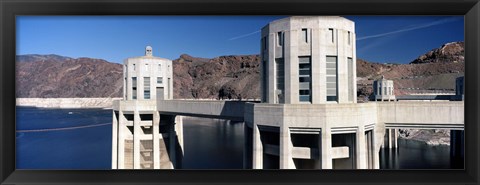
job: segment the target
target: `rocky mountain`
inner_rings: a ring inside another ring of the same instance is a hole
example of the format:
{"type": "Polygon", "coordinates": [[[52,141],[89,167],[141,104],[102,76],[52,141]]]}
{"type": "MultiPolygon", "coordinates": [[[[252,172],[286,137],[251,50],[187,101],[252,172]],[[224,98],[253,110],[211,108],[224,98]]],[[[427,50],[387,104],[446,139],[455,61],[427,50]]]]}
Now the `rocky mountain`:
{"type": "MultiPolygon", "coordinates": [[[[17,97],[29,97],[42,98],[61,97],[65,98],[74,97],[122,97],[122,65],[108,62],[100,59],[84,58],[75,59],[56,55],[19,55],[17,59],[16,67],[17,79],[17,97]]],[[[242,55],[222,56],[210,59],[194,57],[184,54],[173,61],[174,79],[174,99],[260,99],[260,92],[259,55],[242,55]]],[[[383,64],[357,59],[357,73],[358,95],[362,97],[369,96],[372,91],[372,81],[383,76],[394,81],[397,95],[413,93],[442,92],[454,92],[455,78],[463,75],[465,66],[463,58],[464,48],[463,42],[455,42],[446,44],[423,55],[408,64],[383,64]]]]}
{"type": "Polygon", "coordinates": [[[123,92],[122,87],[122,65],[108,62],[100,59],[84,58],[75,59],[56,55],[21,55],[16,57],[16,95],[20,98],[71,98],[76,97],[80,98],[89,97],[121,97],[123,92]]]}
{"type": "Polygon", "coordinates": [[[464,62],[464,42],[450,42],[452,43],[447,43],[438,48],[432,50],[423,55],[419,56],[419,57],[410,63],[414,64],[427,63],[432,63],[459,62],[464,62]]]}
{"type": "Polygon", "coordinates": [[[250,99],[259,98],[260,91],[259,74],[259,55],[223,56],[211,59],[197,58],[183,54],[180,58],[173,61],[174,71],[174,98],[201,99],[250,99]]]}
{"type": "Polygon", "coordinates": [[[440,47],[430,51],[416,59],[409,64],[384,64],[369,62],[359,59],[357,61],[357,76],[358,92],[359,96],[369,96],[372,92],[372,86],[373,80],[380,78],[383,75],[386,79],[390,79],[394,81],[395,91],[395,95],[402,95],[416,93],[436,93],[440,92],[447,93],[453,93],[455,86],[455,78],[464,75],[465,62],[464,61],[464,42],[454,42],[452,43],[448,43],[440,47]]]}

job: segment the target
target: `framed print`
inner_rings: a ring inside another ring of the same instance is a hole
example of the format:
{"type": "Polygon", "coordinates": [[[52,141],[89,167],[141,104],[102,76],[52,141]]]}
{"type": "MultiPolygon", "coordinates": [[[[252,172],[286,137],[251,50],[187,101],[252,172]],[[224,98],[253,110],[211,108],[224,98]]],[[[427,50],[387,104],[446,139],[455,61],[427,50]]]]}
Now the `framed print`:
{"type": "Polygon", "coordinates": [[[409,184],[413,183],[478,184],[478,88],[479,1],[406,2],[393,0],[388,2],[326,1],[243,2],[193,1],[168,2],[158,1],[114,1],[98,2],[76,1],[1,1],[1,10],[1,118],[0,177],[2,184],[94,183],[99,184],[189,184],[206,183],[229,184],[300,184],[304,183],[323,184],[340,183],[355,184],[388,183],[409,184]]]}

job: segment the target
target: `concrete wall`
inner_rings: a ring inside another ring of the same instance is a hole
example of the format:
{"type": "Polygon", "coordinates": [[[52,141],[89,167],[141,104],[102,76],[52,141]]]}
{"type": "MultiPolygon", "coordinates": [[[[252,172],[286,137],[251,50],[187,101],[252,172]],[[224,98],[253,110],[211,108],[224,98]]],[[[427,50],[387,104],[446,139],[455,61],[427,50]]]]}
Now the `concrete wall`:
{"type": "Polygon", "coordinates": [[[244,106],[246,102],[240,101],[207,101],[185,100],[157,100],[157,110],[162,114],[183,115],[187,116],[202,117],[214,118],[225,119],[229,119],[235,121],[244,121],[244,106]]]}
{"type": "Polygon", "coordinates": [[[464,101],[450,101],[448,102],[388,102],[390,103],[382,102],[378,102],[378,122],[389,123],[412,123],[435,124],[439,125],[444,124],[457,124],[464,125],[464,101]]]}

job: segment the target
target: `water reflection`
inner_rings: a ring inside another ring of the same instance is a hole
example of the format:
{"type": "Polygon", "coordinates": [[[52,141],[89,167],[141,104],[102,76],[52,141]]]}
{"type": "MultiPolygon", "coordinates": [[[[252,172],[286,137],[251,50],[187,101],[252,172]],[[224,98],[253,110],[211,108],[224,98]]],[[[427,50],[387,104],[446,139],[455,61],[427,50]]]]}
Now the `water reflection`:
{"type": "Polygon", "coordinates": [[[399,138],[398,143],[399,149],[393,149],[385,148],[380,150],[380,168],[383,169],[463,169],[463,158],[459,158],[451,159],[450,154],[450,147],[445,145],[433,146],[428,145],[422,142],[412,140],[400,139],[399,138]]]}
{"type": "Polygon", "coordinates": [[[183,161],[183,168],[188,169],[243,169],[243,150],[244,140],[243,123],[233,122],[224,120],[197,118],[190,118],[186,117],[184,120],[184,148],[185,153],[183,161]]]}

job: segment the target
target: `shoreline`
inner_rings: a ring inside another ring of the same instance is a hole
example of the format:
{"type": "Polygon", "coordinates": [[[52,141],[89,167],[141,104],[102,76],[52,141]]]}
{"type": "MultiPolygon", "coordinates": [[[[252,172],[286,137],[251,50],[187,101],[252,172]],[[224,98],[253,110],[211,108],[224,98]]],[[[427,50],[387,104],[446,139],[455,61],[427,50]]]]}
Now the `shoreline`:
{"type": "Polygon", "coordinates": [[[416,129],[403,129],[405,130],[400,130],[399,138],[421,142],[427,145],[432,146],[450,146],[450,136],[449,131],[447,131],[440,129],[437,130],[433,129],[420,130],[416,129]]]}
{"type": "Polygon", "coordinates": [[[117,100],[121,100],[123,98],[16,98],[16,106],[28,107],[45,108],[75,109],[96,108],[107,109],[112,109],[112,105],[113,101],[117,100]]]}

